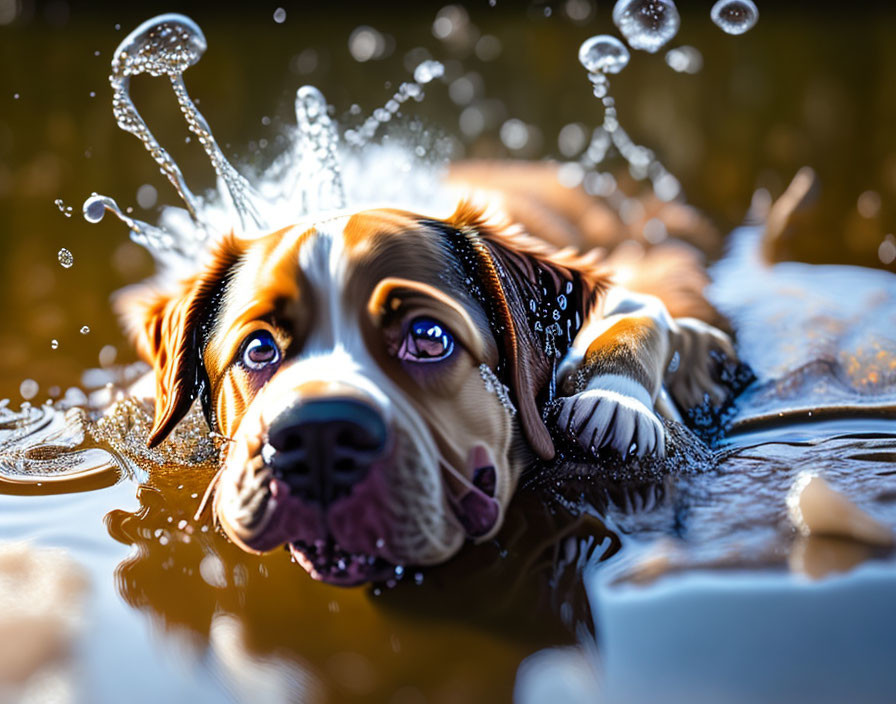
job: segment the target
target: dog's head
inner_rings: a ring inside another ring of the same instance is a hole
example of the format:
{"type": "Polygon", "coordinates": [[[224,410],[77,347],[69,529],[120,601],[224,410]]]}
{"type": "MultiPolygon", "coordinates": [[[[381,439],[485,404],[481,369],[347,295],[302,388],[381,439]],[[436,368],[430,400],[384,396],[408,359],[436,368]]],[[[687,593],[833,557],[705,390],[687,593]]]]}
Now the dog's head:
{"type": "Polygon", "coordinates": [[[293,227],[253,240],[222,239],[202,272],[167,293],[141,286],[119,297],[119,306],[143,356],[154,365],[156,379],[156,417],[149,444],[160,443],[199,397],[211,427],[228,439],[214,502],[216,518],[229,536],[248,551],[267,551],[285,543],[313,577],[345,585],[388,577],[397,565],[440,563],[457,551],[466,538],[483,539],[497,532],[521,470],[531,453],[550,459],[555,449],[540,410],[553,392],[554,367],[576,335],[604,282],[594,260],[552,250],[508,226],[491,224],[479,210],[463,203],[449,220],[433,220],[395,210],[372,210],[293,227]]]}

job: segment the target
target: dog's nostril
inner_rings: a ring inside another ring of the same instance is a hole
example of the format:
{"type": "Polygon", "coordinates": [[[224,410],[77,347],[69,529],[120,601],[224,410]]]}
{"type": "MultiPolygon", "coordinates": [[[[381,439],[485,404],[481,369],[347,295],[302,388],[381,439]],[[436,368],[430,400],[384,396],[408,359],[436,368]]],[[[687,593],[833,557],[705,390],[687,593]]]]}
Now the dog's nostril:
{"type": "Polygon", "coordinates": [[[337,474],[346,475],[350,474],[355,471],[357,466],[355,462],[346,458],[337,460],[334,464],[333,469],[337,474]]]}
{"type": "Polygon", "coordinates": [[[380,449],[384,439],[367,428],[353,423],[348,423],[340,428],[336,434],[335,439],[335,444],[340,447],[362,450],[374,451],[380,449]]]}
{"type": "Polygon", "coordinates": [[[302,449],[305,442],[305,431],[300,427],[295,425],[285,424],[279,425],[275,423],[270,427],[268,441],[273,448],[280,452],[288,452],[302,449]]]}

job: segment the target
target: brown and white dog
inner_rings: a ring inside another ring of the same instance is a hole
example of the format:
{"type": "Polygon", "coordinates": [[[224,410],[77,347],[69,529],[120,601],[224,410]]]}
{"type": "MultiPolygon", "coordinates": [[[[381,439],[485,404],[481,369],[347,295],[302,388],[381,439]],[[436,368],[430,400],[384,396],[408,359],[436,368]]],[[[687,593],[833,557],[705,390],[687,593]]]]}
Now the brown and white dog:
{"type": "Polygon", "coordinates": [[[262,552],[286,544],[313,577],[345,586],[388,577],[397,566],[438,564],[453,555],[468,538],[482,540],[497,533],[521,471],[534,457],[552,459],[558,433],[573,439],[589,453],[610,446],[622,454],[664,453],[664,427],[659,417],[725,395],[712,374],[711,349],[733,357],[729,338],[707,323],[715,315],[700,293],[706,279],[694,250],[674,240],[676,233],[706,246],[712,237],[706,223],[685,206],[643,202],[644,216],[662,222],[674,239],[656,248],[621,246],[610,256],[554,248],[563,243],[585,250],[599,244],[611,250],[641,228],[623,225],[608,207],[581,191],[560,186],[552,165],[469,165],[454,168],[452,180],[489,204],[487,210],[465,201],[445,220],[387,208],[334,214],[246,241],[229,236],[216,243],[203,269],[171,291],[145,284],[125,291],[117,303],[141,355],[154,366],[156,413],[149,444],[160,444],[199,397],[211,428],[227,438],[214,503],[215,516],[228,536],[246,550],[262,552]],[[631,286],[661,297],[632,293],[612,283],[609,264],[627,270],[631,286]]]}

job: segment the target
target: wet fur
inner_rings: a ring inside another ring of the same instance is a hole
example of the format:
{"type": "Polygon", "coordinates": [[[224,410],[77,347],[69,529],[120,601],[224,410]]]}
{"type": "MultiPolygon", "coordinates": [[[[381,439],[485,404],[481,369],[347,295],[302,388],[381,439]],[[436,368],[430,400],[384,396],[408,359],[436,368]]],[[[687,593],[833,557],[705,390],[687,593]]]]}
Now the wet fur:
{"type": "MultiPolygon", "coordinates": [[[[248,550],[267,550],[281,543],[333,534],[348,555],[371,553],[395,563],[433,563],[449,558],[469,536],[455,502],[470,492],[474,458],[486,453],[496,470],[498,518],[478,540],[496,533],[521,471],[533,454],[547,460],[554,456],[556,433],[573,438],[584,450],[607,444],[623,451],[662,453],[664,435],[657,414],[675,412],[659,401],[665,384],[681,408],[718,393],[709,362],[711,349],[733,356],[728,338],[708,324],[720,320],[701,292],[707,280],[697,248],[678,239],[654,246],[612,220],[606,206],[578,190],[558,186],[553,166],[472,164],[456,167],[451,178],[472,194],[444,221],[393,209],[344,214],[249,241],[227,236],[209,251],[209,260],[196,275],[165,290],[148,284],[120,294],[116,304],[141,356],[154,366],[157,412],[149,443],[160,443],[198,397],[213,430],[230,438],[215,499],[216,515],[229,536],[248,550]],[[321,514],[269,479],[259,453],[268,427],[279,410],[298,399],[338,393],[361,397],[378,408],[393,429],[397,452],[377,472],[367,501],[362,487],[321,514]],[[418,385],[385,352],[391,308],[406,298],[450,318],[462,347],[439,388],[418,385]],[[288,360],[264,383],[249,378],[233,362],[241,340],[260,327],[272,329],[288,360]],[[659,298],[621,294],[612,277],[614,261],[634,288],[659,298]],[[510,409],[479,372],[484,364],[509,389],[510,409]],[[354,515],[369,509],[378,527],[363,526],[354,515]],[[559,410],[559,424],[544,419],[547,405],[559,410]],[[373,548],[373,531],[385,534],[384,546],[373,548]],[[544,327],[554,320],[562,334],[547,334],[544,327]],[[673,353],[680,357],[677,369],[666,370],[673,353]],[[558,239],[580,245],[558,250],[558,239]],[[635,237],[616,247],[627,232],[635,237]]],[[[645,211],[666,222],[669,233],[684,232],[693,243],[711,244],[711,227],[686,206],[645,202],[645,211]]]]}

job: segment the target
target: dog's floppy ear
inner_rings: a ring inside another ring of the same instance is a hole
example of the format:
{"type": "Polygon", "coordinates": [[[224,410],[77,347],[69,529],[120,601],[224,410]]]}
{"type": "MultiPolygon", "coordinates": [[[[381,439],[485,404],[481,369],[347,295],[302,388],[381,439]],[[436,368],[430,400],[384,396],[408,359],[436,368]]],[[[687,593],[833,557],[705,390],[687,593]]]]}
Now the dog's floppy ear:
{"type": "Polygon", "coordinates": [[[551,459],[555,453],[553,441],[538,406],[553,398],[556,369],[584,323],[597,298],[607,287],[609,280],[600,263],[600,253],[578,255],[573,249],[557,250],[528,235],[512,224],[486,215],[483,209],[463,201],[448,221],[462,238],[458,244],[462,265],[469,269],[473,259],[475,271],[473,288],[486,310],[489,320],[503,353],[504,373],[516,402],[524,432],[531,447],[542,459],[551,459]]]}
{"type": "Polygon", "coordinates": [[[186,415],[197,396],[202,396],[204,410],[208,419],[208,380],[202,360],[203,338],[211,321],[213,310],[222,292],[229,272],[243,252],[243,245],[232,235],[221,239],[211,251],[209,261],[200,272],[171,286],[162,284],[157,281],[129,287],[116,294],[114,304],[126,330],[132,337],[139,355],[152,366],[155,374],[155,418],[148,439],[148,447],[154,447],[167,437],[179,421],[186,415]]]}

